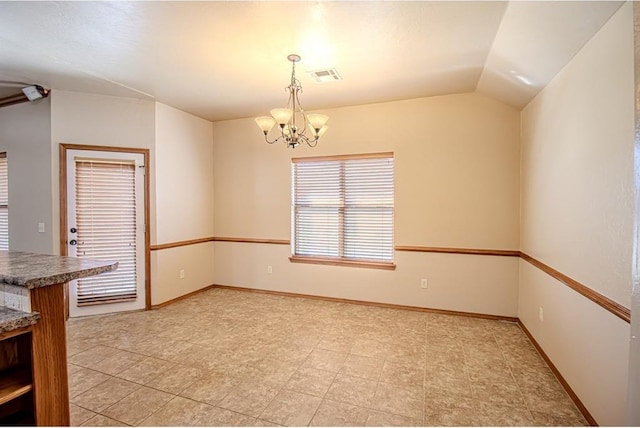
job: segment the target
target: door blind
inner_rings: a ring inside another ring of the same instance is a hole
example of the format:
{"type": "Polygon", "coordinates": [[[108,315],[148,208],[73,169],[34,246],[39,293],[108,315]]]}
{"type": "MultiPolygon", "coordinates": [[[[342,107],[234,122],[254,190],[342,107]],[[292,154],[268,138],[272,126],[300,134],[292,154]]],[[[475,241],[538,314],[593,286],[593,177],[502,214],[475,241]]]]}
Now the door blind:
{"type": "Polygon", "coordinates": [[[8,165],[6,155],[6,153],[0,153],[0,250],[9,250],[8,206],[8,165]]]}
{"type": "Polygon", "coordinates": [[[78,280],[77,285],[77,301],[79,306],[135,300],[137,296],[136,247],[136,206],[135,183],[135,164],[126,162],[110,161],[76,160],[76,204],[77,256],[95,259],[112,260],[119,263],[116,271],[78,280]]]}
{"type": "Polygon", "coordinates": [[[343,158],[314,160],[294,159],[292,171],[293,195],[293,228],[294,254],[300,256],[337,258],[350,260],[393,261],[394,211],[394,163],[392,154],[382,154],[378,156],[368,155],[362,158],[347,157],[343,158]]]}

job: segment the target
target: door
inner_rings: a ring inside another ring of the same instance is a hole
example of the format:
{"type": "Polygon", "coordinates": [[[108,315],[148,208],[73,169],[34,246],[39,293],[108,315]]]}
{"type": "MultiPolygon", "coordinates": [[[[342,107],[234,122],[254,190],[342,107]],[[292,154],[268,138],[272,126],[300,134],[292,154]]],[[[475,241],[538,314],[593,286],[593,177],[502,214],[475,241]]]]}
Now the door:
{"type": "Polygon", "coordinates": [[[144,168],[144,155],[140,153],[110,152],[87,150],[66,150],[67,178],[67,254],[74,257],[117,261],[119,265],[116,271],[69,282],[69,316],[74,317],[141,309],[145,309],[145,285],[144,168]]]}

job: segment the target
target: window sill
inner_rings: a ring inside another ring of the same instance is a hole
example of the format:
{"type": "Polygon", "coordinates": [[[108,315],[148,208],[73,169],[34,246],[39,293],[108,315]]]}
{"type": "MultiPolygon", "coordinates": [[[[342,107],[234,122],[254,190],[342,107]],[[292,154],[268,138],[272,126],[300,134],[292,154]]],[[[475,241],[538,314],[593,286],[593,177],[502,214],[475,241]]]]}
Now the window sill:
{"type": "Polygon", "coordinates": [[[361,260],[350,260],[331,258],[299,256],[294,255],[289,257],[290,262],[295,263],[299,263],[318,264],[325,265],[344,266],[366,268],[388,270],[396,270],[396,265],[392,262],[385,262],[361,260]]]}

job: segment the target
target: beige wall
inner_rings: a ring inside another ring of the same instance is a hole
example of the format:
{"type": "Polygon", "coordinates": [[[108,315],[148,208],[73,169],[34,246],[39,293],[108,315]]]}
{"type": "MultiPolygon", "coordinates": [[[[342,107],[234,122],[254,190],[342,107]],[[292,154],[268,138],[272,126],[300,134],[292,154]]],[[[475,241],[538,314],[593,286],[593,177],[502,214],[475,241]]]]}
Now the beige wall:
{"type": "MultiPolygon", "coordinates": [[[[54,90],[51,96],[51,156],[53,167],[51,178],[54,190],[54,225],[56,245],[59,235],[59,147],[60,143],[101,146],[150,149],[150,181],[151,193],[150,197],[151,217],[151,238],[153,243],[155,232],[155,182],[154,177],[155,169],[155,113],[154,102],[127,98],[54,90]]],[[[59,247],[55,251],[59,254],[59,247]]]]}
{"type": "Polygon", "coordinates": [[[52,254],[56,251],[53,240],[55,223],[52,214],[52,168],[50,154],[51,141],[50,98],[42,100],[14,105],[0,109],[0,152],[7,152],[9,179],[9,250],[35,252],[52,254]],[[45,233],[39,233],[37,225],[42,221],[45,225],[45,233]]]}
{"type": "MultiPolygon", "coordinates": [[[[151,245],[211,236],[213,232],[213,212],[211,142],[211,123],[167,106],[152,101],[61,91],[54,91],[52,95],[50,152],[53,165],[54,205],[53,213],[56,230],[59,219],[58,166],[58,148],[60,143],[137,148],[150,149],[150,164],[147,169],[150,179],[151,245]]],[[[151,263],[152,304],[157,304],[210,285],[213,280],[213,243],[152,252],[151,263]],[[185,269],[185,278],[180,281],[178,272],[185,269]]],[[[54,238],[57,252],[57,237],[54,238]]]]}
{"type": "MultiPolygon", "coordinates": [[[[155,113],[156,171],[156,226],[155,243],[161,244],[213,236],[213,168],[212,123],[163,104],[156,103],[155,113]]],[[[161,303],[207,286],[213,284],[213,242],[188,246],[154,251],[152,257],[152,273],[154,287],[152,295],[152,304],[161,303]],[[184,279],[180,279],[179,273],[181,269],[185,271],[184,279]]]]}
{"type": "MultiPolygon", "coordinates": [[[[461,94],[327,110],[330,129],[315,149],[300,147],[291,152],[281,143],[271,147],[265,143],[252,119],[214,122],[214,235],[245,238],[290,239],[290,157],[391,151],[395,153],[396,195],[395,244],[402,245],[518,250],[519,195],[519,111],[478,94],[461,94]]],[[[215,274],[216,283],[274,290],[510,316],[517,315],[517,259],[504,257],[429,254],[396,252],[397,270],[393,272],[356,268],[291,264],[287,258],[290,254],[289,246],[254,244],[216,243],[215,274]],[[420,277],[429,279],[429,290],[420,290],[420,277]],[[273,266],[274,274],[266,275],[268,265],[273,266]]]]}
{"type": "Polygon", "coordinates": [[[290,249],[288,245],[275,245],[217,242],[215,249],[215,282],[219,284],[312,295],[458,311],[516,317],[518,263],[517,258],[442,254],[428,254],[408,252],[396,252],[397,269],[392,271],[294,263],[289,263],[290,249]],[[429,287],[426,291],[420,288],[420,281],[423,277],[429,279],[429,287]],[[273,274],[267,274],[267,266],[272,266],[273,274]]]}
{"type": "Polygon", "coordinates": [[[591,301],[583,297],[525,261],[520,261],[520,275],[518,316],[598,423],[603,426],[621,426],[625,423],[629,346],[629,324],[621,319],[598,307],[591,301]],[[544,322],[539,322],[539,306],[544,308],[544,322]]]}
{"type": "MultiPolygon", "coordinates": [[[[625,4],[613,17],[536,98],[522,112],[522,198],[521,250],[627,307],[630,303],[633,209],[633,138],[634,134],[633,27],[631,4],[625,4]]],[[[536,338],[599,423],[606,425],[623,425],[626,406],[629,325],[560,283],[538,272],[525,262],[521,262],[520,279],[519,317],[536,338]],[[544,308],[544,323],[538,319],[539,306],[544,308]]]]}

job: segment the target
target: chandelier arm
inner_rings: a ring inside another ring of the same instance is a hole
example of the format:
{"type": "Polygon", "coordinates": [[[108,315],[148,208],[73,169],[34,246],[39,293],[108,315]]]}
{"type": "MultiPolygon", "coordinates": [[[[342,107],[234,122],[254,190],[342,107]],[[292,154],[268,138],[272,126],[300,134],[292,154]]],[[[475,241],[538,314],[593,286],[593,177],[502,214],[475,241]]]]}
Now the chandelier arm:
{"type": "MultiPolygon", "coordinates": [[[[286,106],[293,112],[292,117],[293,121],[293,125],[295,125],[295,97],[294,88],[290,85],[284,89],[289,92],[289,95],[286,106]]],[[[291,118],[289,123],[284,126],[287,127],[287,126],[291,127],[291,118]]],[[[281,127],[281,131],[285,130],[281,127]]],[[[283,135],[284,138],[284,132],[282,135],[283,135]]]]}
{"type": "Polygon", "coordinates": [[[270,142],[268,138],[268,134],[266,131],[264,134],[265,138],[265,142],[267,142],[269,144],[273,144],[277,142],[282,139],[282,136],[280,136],[271,141],[270,142]]]}
{"type": "Polygon", "coordinates": [[[291,109],[293,113],[292,115],[291,124],[292,131],[297,128],[296,127],[296,104],[298,104],[297,97],[297,89],[294,87],[292,87],[291,94],[291,109]]]}
{"type": "Polygon", "coordinates": [[[302,92],[302,88],[298,81],[296,79],[297,85],[294,100],[295,103],[293,107],[293,108],[295,112],[296,105],[299,111],[299,112],[302,116],[303,124],[301,128],[298,132],[298,135],[305,135],[307,128],[306,126],[307,124],[305,113],[303,108],[300,103],[298,94],[302,92]]]}
{"type": "Polygon", "coordinates": [[[309,137],[305,135],[301,135],[299,140],[301,140],[305,142],[309,147],[314,147],[317,145],[319,138],[320,137],[316,137],[310,138],[309,137]]]}
{"type": "Polygon", "coordinates": [[[290,97],[289,102],[291,102],[291,109],[293,113],[291,121],[291,135],[296,141],[298,137],[303,135],[306,127],[306,119],[304,116],[304,111],[303,111],[299,101],[299,94],[302,90],[302,87],[299,81],[296,77],[295,72],[295,68],[296,62],[300,59],[288,58],[292,60],[292,67],[291,82],[289,87],[290,93],[290,97]],[[298,130],[296,124],[296,107],[298,107],[303,117],[303,126],[301,130],[298,130]]]}
{"type": "Polygon", "coordinates": [[[318,142],[318,137],[313,138],[315,139],[311,139],[304,137],[304,141],[306,142],[309,147],[316,147],[318,142]]]}

